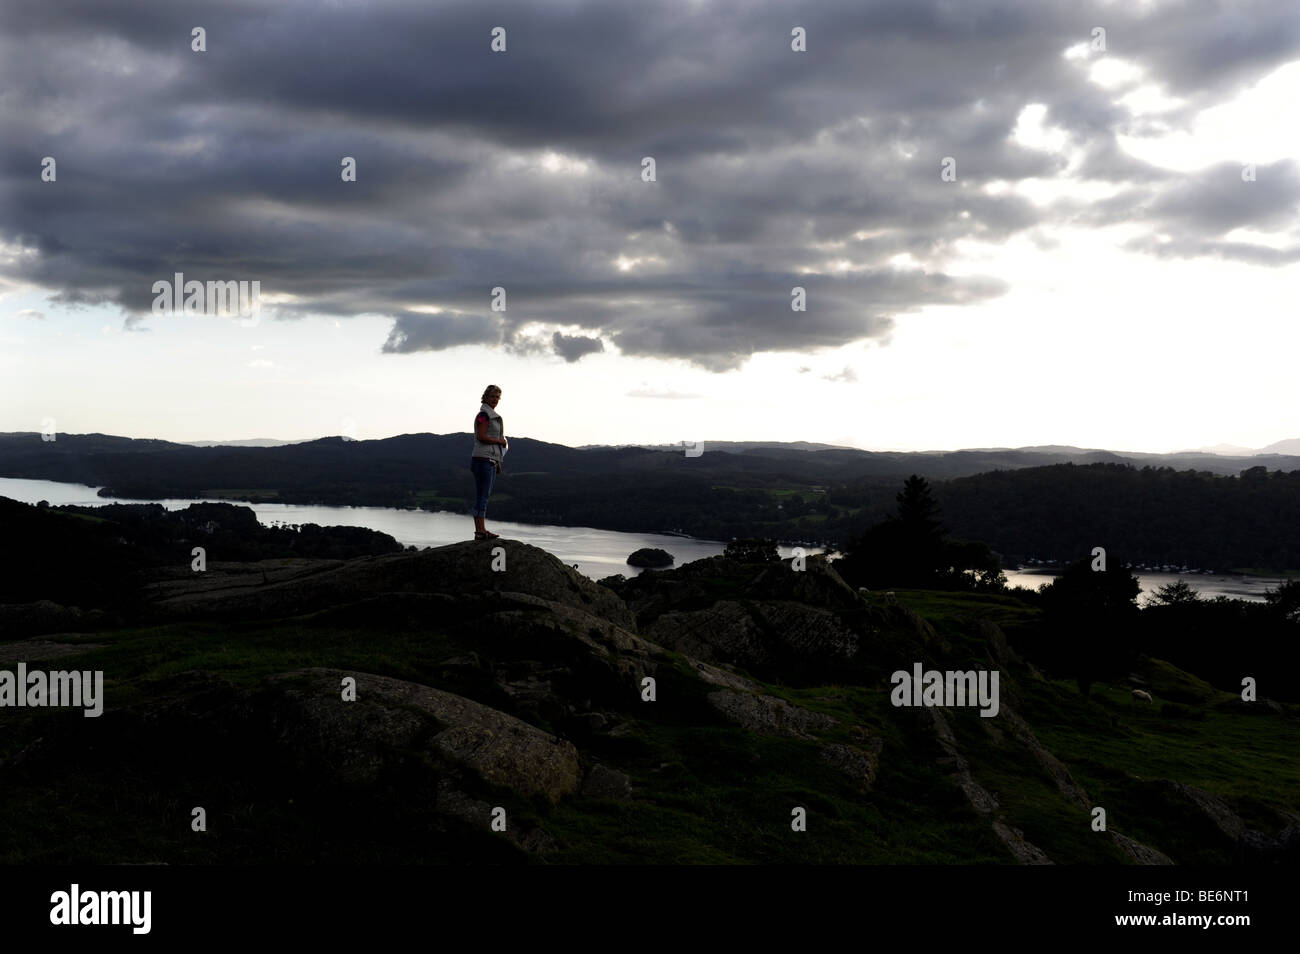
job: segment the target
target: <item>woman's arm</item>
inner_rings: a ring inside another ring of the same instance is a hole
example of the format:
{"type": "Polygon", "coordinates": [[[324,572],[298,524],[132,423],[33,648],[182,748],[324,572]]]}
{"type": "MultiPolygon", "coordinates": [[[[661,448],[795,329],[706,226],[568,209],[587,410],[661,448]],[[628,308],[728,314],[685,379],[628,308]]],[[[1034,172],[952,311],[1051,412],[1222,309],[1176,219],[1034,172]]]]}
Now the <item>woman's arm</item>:
{"type": "Polygon", "coordinates": [[[482,443],[488,444],[505,445],[505,440],[491,437],[486,434],[487,422],[485,417],[476,418],[476,428],[475,433],[476,439],[482,443]]]}

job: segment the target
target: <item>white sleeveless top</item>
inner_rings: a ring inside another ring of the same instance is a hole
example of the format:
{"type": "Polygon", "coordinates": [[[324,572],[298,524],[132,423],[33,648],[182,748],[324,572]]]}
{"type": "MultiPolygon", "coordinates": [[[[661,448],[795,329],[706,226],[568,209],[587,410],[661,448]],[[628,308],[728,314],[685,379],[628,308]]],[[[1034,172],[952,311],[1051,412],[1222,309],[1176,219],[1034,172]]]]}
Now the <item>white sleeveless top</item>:
{"type": "MultiPolygon", "coordinates": [[[[497,461],[503,461],[505,448],[498,444],[483,443],[477,439],[477,423],[474,429],[475,437],[472,450],[472,456],[486,458],[497,461]]],[[[483,403],[480,410],[488,417],[486,432],[488,437],[499,439],[504,438],[503,420],[493,407],[483,403]]]]}

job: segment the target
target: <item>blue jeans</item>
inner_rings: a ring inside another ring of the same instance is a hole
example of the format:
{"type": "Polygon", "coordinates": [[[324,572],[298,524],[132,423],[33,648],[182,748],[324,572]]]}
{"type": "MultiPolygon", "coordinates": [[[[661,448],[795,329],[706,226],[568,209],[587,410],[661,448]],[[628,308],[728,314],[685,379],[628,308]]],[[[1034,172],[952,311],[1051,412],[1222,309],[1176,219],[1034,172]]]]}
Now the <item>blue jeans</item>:
{"type": "Polygon", "coordinates": [[[475,479],[476,493],[474,504],[470,515],[477,517],[485,517],[489,497],[493,488],[496,471],[496,465],[494,461],[482,458],[472,457],[470,467],[475,479]]]}

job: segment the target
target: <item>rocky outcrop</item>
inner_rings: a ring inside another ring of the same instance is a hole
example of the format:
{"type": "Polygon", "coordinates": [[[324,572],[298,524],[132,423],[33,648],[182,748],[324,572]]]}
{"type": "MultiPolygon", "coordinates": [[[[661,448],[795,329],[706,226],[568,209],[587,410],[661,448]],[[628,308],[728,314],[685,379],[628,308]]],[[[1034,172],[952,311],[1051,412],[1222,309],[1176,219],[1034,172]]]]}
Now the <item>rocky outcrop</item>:
{"type": "Polygon", "coordinates": [[[1023,665],[1023,661],[1015,651],[1011,648],[1001,627],[989,620],[980,619],[975,621],[975,629],[977,637],[987,645],[994,661],[1004,668],[1023,665]]]}
{"type": "MultiPolygon", "coordinates": [[[[31,712],[14,722],[26,735],[5,749],[0,788],[25,794],[30,818],[69,795],[58,783],[66,767],[87,804],[112,798],[121,777],[182,811],[200,791],[226,841],[206,840],[236,858],[257,841],[235,844],[241,824],[258,837],[302,825],[284,840],[292,854],[313,851],[321,819],[340,820],[322,857],[366,857],[376,825],[375,854],[407,861],[518,862],[525,853],[556,852],[563,863],[659,850],[622,826],[647,822],[668,832],[663,857],[688,857],[707,842],[708,857],[762,858],[745,843],[772,824],[765,793],[744,790],[757,784],[807,792],[864,824],[843,832],[859,851],[878,835],[873,816],[926,843],[914,856],[1044,864],[1075,859],[1168,864],[1171,857],[1124,832],[1086,834],[1092,802],[1081,780],[1102,778],[1111,824],[1160,833],[1161,847],[1181,861],[1286,862],[1300,850],[1300,816],[1256,832],[1267,812],[1175,781],[1135,779],[1110,766],[1074,771],[1039,741],[1022,711],[1055,726],[1072,717],[1094,721],[1098,732],[1119,731],[1115,722],[1034,677],[976,600],[965,617],[945,612],[940,630],[908,607],[852,592],[825,561],[742,564],[723,556],[640,577],[594,584],[537,547],[500,540],[342,560],[279,559],[250,564],[214,562],[204,575],[180,567],[161,574],[149,588],[149,615],[176,627],[0,643],[0,661],[49,659],[94,648],[109,673],[108,705],[101,720],[31,712]],[[1001,673],[999,717],[984,719],[969,710],[892,707],[888,675],[918,662],[931,669],[999,668],[1001,673]],[[197,654],[218,659],[218,673],[167,674],[174,661],[197,654]],[[689,813],[713,813],[726,802],[730,843],[689,813]],[[938,816],[956,837],[927,841],[938,816]],[[505,829],[488,827],[495,808],[511,816],[505,829]],[[343,681],[356,680],[356,701],[343,700],[343,681]],[[241,625],[189,626],[191,620],[241,621],[241,625]],[[137,662],[169,650],[161,667],[137,662]],[[645,678],[655,678],[656,696],[642,695],[645,678]]],[[[136,819],[188,861],[193,839],[166,841],[187,823],[174,815],[136,819]]],[[[1285,717],[1251,725],[1285,731],[1285,717]]]]}
{"type": "Polygon", "coordinates": [[[756,599],[793,601],[835,612],[855,610],[861,607],[862,601],[858,593],[844,581],[822,554],[805,558],[802,570],[794,570],[792,560],[786,560],[766,567],[748,583],[745,589],[746,596],[756,599]]]}
{"type": "Polygon", "coordinates": [[[582,786],[582,794],[587,797],[614,800],[627,800],[632,797],[633,791],[629,777],[625,774],[601,764],[596,764],[592,768],[582,786]]]}
{"type": "Polygon", "coordinates": [[[254,706],[266,715],[275,741],[309,767],[348,785],[376,784],[390,764],[419,756],[435,767],[443,779],[467,772],[476,780],[523,797],[540,796],[553,803],[577,790],[582,779],[576,747],[509,715],[456,695],[416,683],[347,670],[318,668],[289,672],[265,681],[254,706]],[[356,701],[342,700],[343,679],[355,679],[356,701]]]}
{"type": "MultiPolygon", "coordinates": [[[[1222,797],[1198,787],[1173,779],[1135,780],[1130,781],[1130,792],[1143,811],[1157,813],[1165,819],[1179,819],[1179,828],[1198,851],[1216,850],[1238,864],[1289,863],[1300,860],[1300,816],[1288,811],[1279,818],[1280,830],[1275,835],[1250,827],[1222,797]]],[[[1185,863],[1190,859],[1179,858],[1185,863]]]]}
{"type": "Polygon", "coordinates": [[[1237,862],[1244,864],[1277,864],[1294,865],[1300,862],[1300,824],[1293,823],[1281,830],[1277,836],[1269,836],[1261,832],[1250,830],[1245,831],[1239,840],[1237,862]]]}
{"type": "MultiPolygon", "coordinates": [[[[1073,777],[1065,765],[1043,746],[1024,720],[1008,703],[1003,702],[1000,712],[1010,728],[1015,739],[1028,749],[1039,766],[1053,782],[1061,796],[1074,805],[1080,812],[1080,818],[1086,817],[1094,805],[1084,790],[1073,777]]],[[[1175,863],[1164,853],[1125,834],[1108,828],[1103,834],[1112,839],[1116,846],[1136,864],[1153,865],[1169,865],[1175,863]]]]}
{"type": "Polygon", "coordinates": [[[1020,830],[1013,828],[997,813],[1000,807],[996,798],[975,780],[968,762],[959,751],[955,736],[942,710],[936,707],[921,709],[921,718],[930,720],[939,746],[943,754],[938,760],[940,765],[945,767],[977,813],[988,818],[993,830],[1016,860],[1022,864],[1051,864],[1055,863],[1042,850],[1028,841],[1020,830]]]}
{"type": "Polygon", "coordinates": [[[84,611],[76,606],[67,606],[48,600],[38,600],[33,602],[0,605],[0,638],[19,638],[62,631],[74,631],[87,629],[103,624],[107,614],[99,610],[84,611]]]}
{"type": "Polygon", "coordinates": [[[681,612],[668,612],[658,617],[646,632],[647,639],[707,662],[737,665],[755,672],[787,677],[809,669],[824,671],[844,664],[855,656],[858,650],[858,638],[830,611],[790,601],[736,601],[724,600],[704,609],[681,612]]]}
{"type": "Polygon", "coordinates": [[[506,592],[522,593],[577,608],[632,632],[636,630],[635,618],[618,597],[538,547],[502,538],[494,541],[470,541],[412,552],[408,551],[349,560],[275,560],[246,564],[209,563],[207,571],[178,570],[146,588],[151,618],[278,618],[300,615],[388,594],[441,594],[455,597],[506,592]]]}
{"type": "Polygon", "coordinates": [[[1262,715],[1266,716],[1287,715],[1287,710],[1284,705],[1273,699],[1263,698],[1248,702],[1239,698],[1234,698],[1217,703],[1214,708],[1224,711],[1250,715],[1262,715]]]}
{"type": "MultiPolygon", "coordinates": [[[[467,860],[490,844],[492,809],[499,806],[514,814],[532,804],[553,805],[578,793],[584,777],[575,745],[508,714],[456,694],[409,681],[344,669],[314,668],[280,673],[246,689],[208,673],[188,672],[160,681],[149,699],[122,707],[109,706],[89,730],[77,718],[50,721],[40,737],[0,766],[8,785],[18,778],[48,778],[75,763],[77,772],[149,774],[162,791],[203,790],[214,827],[223,804],[225,786],[253,780],[262,800],[285,799],[307,811],[337,812],[351,824],[373,824],[386,815],[418,818],[425,829],[453,832],[460,845],[470,838],[467,860]],[[343,679],[355,679],[356,701],[343,699],[343,679]]],[[[505,840],[525,850],[543,850],[550,841],[535,825],[511,824],[504,831],[505,840]]]]}
{"type": "Polygon", "coordinates": [[[30,639],[0,643],[0,665],[8,665],[20,662],[31,663],[37,661],[51,660],[59,657],[78,654],[103,647],[104,643],[87,641],[87,637],[76,634],[56,634],[30,639]]]}
{"type": "Polygon", "coordinates": [[[692,561],[669,571],[641,575],[630,579],[608,578],[604,582],[617,592],[635,614],[643,629],[664,613],[704,608],[720,600],[780,601],[795,602],[835,613],[859,611],[866,605],[821,555],[804,558],[803,570],[795,570],[791,560],[755,567],[724,556],[692,561]]]}
{"type": "Polygon", "coordinates": [[[832,717],[793,705],[773,696],[727,690],[719,690],[708,695],[708,702],[729,720],[748,730],[799,739],[812,739],[812,731],[824,731],[835,727],[838,723],[832,717]]]}
{"type": "Polygon", "coordinates": [[[851,779],[861,792],[869,792],[875,784],[884,740],[861,731],[857,736],[858,744],[830,743],[822,746],[819,754],[823,760],[851,779]]]}
{"type": "Polygon", "coordinates": [[[749,731],[815,743],[818,758],[846,776],[860,794],[870,792],[876,780],[883,740],[856,726],[850,728],[854,744],[818,741],[815,734],[841,728],[841,722],[831,716],[795,705],[777,697],[759,692],[724,689],[708,694],[708,702],[728,720],[749,731]]]}

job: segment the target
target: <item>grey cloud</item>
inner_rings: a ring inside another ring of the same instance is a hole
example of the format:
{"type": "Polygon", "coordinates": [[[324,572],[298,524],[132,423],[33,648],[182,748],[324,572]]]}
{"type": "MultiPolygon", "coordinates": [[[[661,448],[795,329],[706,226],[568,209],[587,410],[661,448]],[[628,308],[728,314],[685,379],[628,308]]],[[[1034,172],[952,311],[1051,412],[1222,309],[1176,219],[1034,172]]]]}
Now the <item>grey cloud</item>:
{"type": "Polygon", "coordinates": [[[1162,192],[1149,203],[1149,215],[1164,226],[1184,232],[1193,231],[1216,235],[1247,226],[1264,231],[1272,231],[1295,222],[1296,203],[1300,200],[1300,168],[1294,160],[1256,166],[1256,181],[1243,181],[1241,164],[1233,163],[1216,165],[1185,178],[1175,186],[1162,192]]]}
{"type": "Polygon", "coordinates": [[[564,335],[557,331],[553,336],[553,347],[556,354],[563,357],[565,361],[571,363],[575,362],[585,355],[604,351],[604,344],[600,339],[582,336],[570,336],[564,335]]]}
{"type": "Polygon", "coordinates": [[[1060,52],[1105,24],[1112,54],[1138,62],[1188,104],[1155,120],[1175,128],[1300,53],[1300,24],[1284,2],[1156,4],[1147,13],[1115,4],[1000,0],[983,3],[836,1],[794,13],[757,1],[535,4],[531,3],[411,5],[223,2],[203,6],[208,53],[189,50],[196,13],[169,0],[73,1],[15,7],[1,41],[0,241],[35,251],[0,266],[3,277],[48,289],[53,304],[117,304],[131,329],[148,330],[152,283],[180,271],[197,280],[261,280],[263,293],[293,296],[273,310],[275,317],[389,315],[394,324],[382,351],[397,354],[475,344],[574,361],[609,342],[625,352],[726,372],[765,350],[814,350],[862,340],[887,341],[896,318],[928,305],[985,302],[1007,290],[996,278],[946,274],[962,238],[997,241],[1067,221],[1140,221],[1152,234],[1132,246],[1158,254],[1230,255],[1265,266],[1288,260],[1245,243],[1226,243],[1225,230],[1282,223],[1298,192],[1294,167],[1262,168],[1255,193],[1230,192],[1214,178],[1222,169],[1186,178],[1144,165],[1116,147],[1115,133],[1144,128],[1060,52]],[[1009,137],[1022,108],[1035,101],[1084,148],[1084,174],[1126,186],[1111,203],[1034,205],[1016,194],[986,195],[983,182],[1059,174],[1063,159],[1020,147],[1009,137]],[[809,288],[808,312],[790,313],[788,293],[794,284],[809,288]],[[809,53],[789,52],[792,22],[808,27],[809,53]],[[508,53],[488,51],[489,27],[507,26],[508,53]],[[488,313],[490,288],[508,287],[509,310],[488,313]],[[584,164],[579,171],[539,163],[549,150],[584,164]],[[939,182],[939,159],[957,157],[958,182],[939,182]],[[57,183],[38,180],[43,155],[59,159],[57,183]],[[641,156],[657,157],[658,182],[639,180],[641,156]],[[887,261],[908,251],[924,268],[897,271],[887,261]],[[357,158],[358,181],[340,181],[341,157],[357,158]],[[1152,246],[1158,232],[1181,232],[1174,246],[1152,246]]]}
{"type": "Polygon", "coordinates": [[[1190,239],[1172,239],[1166,243],[1149,238],[1126,242],[1126,247],[1162,258],[1219,258],[1240,261],[1255,265],[1275,267],[1293,264],[1300,261],[1300,242],[1289,248],[1281,249],[1241,242],[1227,242],[1190,239]]]}
{"type": "Polygon", "coordinates": [[[439,315],[407,314],[397,316],[394,326],[382,348],[385,353],[408,353],[431,350],[440,350],[468,344],[498,344],[501,339],[501,331],[496,322],[471,315],[439,315]]]}
{"type": "Polygon", "coordinates": [[[1244,181],[1240,163],[1219,163],[1191,174],[1170,177],[1161,188],[1138,185],[1097,203],[1079,214],[1083,220],[1106,225],[1122,222],[1139,222],[1148,226],[1148,233],[1127,242],[1125,247],[1163,257],[1204,257],[1232,259],[1259,266],[1276,267],[1292,263],[1300,246],[1300,230],[1294,226],[1300,206],[1300,164],[1292,160],[1256,165],[1254,181],[1244,181]],[[1225,239],[1237,227],[1267,232],[1280,232],[1290,236],[1292,248],[1278,250],[1269,246],[1225,239]]]}

